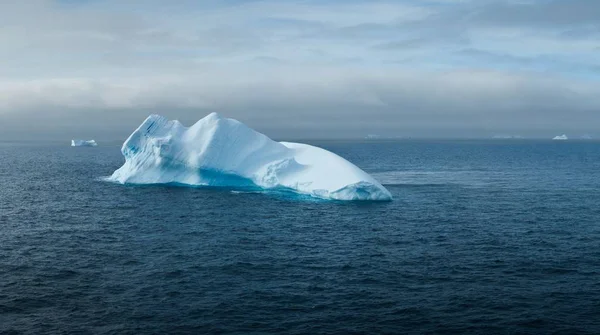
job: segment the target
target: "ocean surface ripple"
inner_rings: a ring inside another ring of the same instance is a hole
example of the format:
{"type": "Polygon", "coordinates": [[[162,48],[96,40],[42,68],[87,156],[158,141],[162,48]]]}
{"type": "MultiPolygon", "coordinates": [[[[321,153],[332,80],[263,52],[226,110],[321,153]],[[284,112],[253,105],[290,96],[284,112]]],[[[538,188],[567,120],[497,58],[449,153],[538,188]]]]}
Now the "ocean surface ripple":
{"type": "Polygon", "coordinates": [[[0,334],[82,333],[109,334],[217,333],[222,334],[388,334],[411,333],[499,334],[600,333],[600,142],[473,141],[342,142],[314,142],[350,160],[383,183],[396,200],[385,203],[345,203],[291,198],[280,194],[166,186],[125,186],[101,181],[123,163],[118,145],[78,148],[49,144],[0,143],[0,334]]]}

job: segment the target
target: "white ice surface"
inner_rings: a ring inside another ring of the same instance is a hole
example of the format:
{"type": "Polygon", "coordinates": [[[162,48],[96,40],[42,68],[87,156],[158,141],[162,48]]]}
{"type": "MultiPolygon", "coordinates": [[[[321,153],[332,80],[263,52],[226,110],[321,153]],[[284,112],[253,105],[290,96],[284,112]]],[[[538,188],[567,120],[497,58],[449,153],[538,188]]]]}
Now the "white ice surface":
{"type": "Polygon", "coordinates": [[[95,140],[77,140],[73,139],[71,142],[71,146],[90,146],[92,147],[97,146],[97,142],[96,144],[95,140]]]}
{"type": "Polygon", "coordinates": [[[179,184],[236,187],[259,187],[264,189],[283,188],[321,198],[343,200],[391,200],[391,193],[372,177],[340,156],[321,148],[305,144],[286,142],[277,142],[233,119],[224,118],[213,112],[188,128],[177,121],[171,121],[159,115],[151,115],[132,133],[122,146],[122,152],[126,160],[123,166],[114,172],[108,179],[119,183],[144,184],[158,184],[175,183],[179,184]]]}

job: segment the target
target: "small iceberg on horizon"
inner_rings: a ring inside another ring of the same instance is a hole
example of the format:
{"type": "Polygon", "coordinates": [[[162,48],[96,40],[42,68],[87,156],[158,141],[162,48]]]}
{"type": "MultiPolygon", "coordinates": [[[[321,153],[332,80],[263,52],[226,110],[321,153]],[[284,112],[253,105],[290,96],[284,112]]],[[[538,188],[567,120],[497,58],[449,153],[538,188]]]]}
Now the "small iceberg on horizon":
{"type": "Polygon", "coordinates": [[[556,136],[551,140],[568,140],[568,139],[567,135],[563,134],[563,135],[556,136]]]}
{"type": "Polygon", "coordinates": [[[92,139],[93,140],[78,140],[75,139],[71,140],[71,146],[74,147],[96,147],[97,145],[96,141],[92,139]]]}
{"type": "Polygon", "coordinates": [[[171,121],[161,115],[150,115],[129,137],[123,144],[121,151],[126,162],[106,180],[124,184],[174,184],[181,185],[238,188],[258,188],[262,190],[286,190],[322,199],[345,200],[364,200],[387,201],[392,200],[392,194],[370,175],[340,156],[321,148],[305,144],[288,142],[277,142],[236,120],[222,117],[214,112],[187,128],[176,120],[171,121]]]}

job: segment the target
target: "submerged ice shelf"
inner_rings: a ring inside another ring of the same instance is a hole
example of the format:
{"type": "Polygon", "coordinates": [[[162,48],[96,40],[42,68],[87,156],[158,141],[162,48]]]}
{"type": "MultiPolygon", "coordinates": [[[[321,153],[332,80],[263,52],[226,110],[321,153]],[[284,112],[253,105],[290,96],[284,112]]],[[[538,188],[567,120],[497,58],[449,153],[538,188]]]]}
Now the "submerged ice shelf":
{"type": "Polygon", "coordinates": [[[121,150],[126,160],[123,166],[116,170],[108,180],[125,184],[168,184],[172,183],[199,186],[248,187],[258,187],[262,189],[284,189],[325,199],[348,200],[392,200],[392,195],[378,181],[345,159],[327,150],[306,144],[286,142],[277,142],[235,120],[222,117],[213,112],[188,128],[175,120],[171,121],[160,115],[150,115],[130,136],[124,143],[121,150]]]}

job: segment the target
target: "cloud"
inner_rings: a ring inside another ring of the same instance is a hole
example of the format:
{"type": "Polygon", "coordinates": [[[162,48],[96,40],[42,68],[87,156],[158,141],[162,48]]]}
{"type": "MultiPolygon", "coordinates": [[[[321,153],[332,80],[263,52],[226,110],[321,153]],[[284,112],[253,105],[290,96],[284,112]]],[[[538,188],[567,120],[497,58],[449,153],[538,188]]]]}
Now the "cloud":
{"type": "Polygon", "coordinates": [[[30,0],[0,3],[0,19],[3,23],[0,40],[0,132],[23,127],[40,118],[57,129],[73,120],[90,131],[123,127],[118,122],[138,122],[142,114],[153,111],[190,121],[215,110],[272,130],[291,129],[344,136],[365,131],[428,133],[431,129],[451,132],[461,128],[486,132],[492,129],[547,129],[587,127],[598,119],[593,112],[600,109],[599,93],[600,65],[597,55],[600,44],[600,4],[584,0],[476,1],[441,0],[419,1],[247,1],[78,1],[30,0]],[[120,115],[108,119],[101,115],[120,115]]]}
{"type": "Polygon", "coordinates": [[[218,111],[280,135],[292,129],[301,130],[308,134],[320,133],[343,136],[359,136],[369,128],[387,133],[404,132],[423,136],[432,135],[428,129],[445,128],[449,131],[464,129],[480,129],[541,128],[553,131],[552,124],[571,128],[584,127],[592,121],[599,122],[600,117],[593,114],[600,106],[600,91],[595,84],[547,77],[484,71],[429,72],[401,70],[392,71],[350,70],[346,68],[307,68],[283,67],[276,70],[256,69],[241,77],[237,69],[225,68],[200,75],[169,77],[149,77],[141,79],[106,78],[100,80],[72,79],[22,82],[19,86],[11,82],[12,91],[0,86],[7,96],[0,96],[0,100],[9,103],[0,107],[25,112],[31,117],[61,109],[61,118],[97,109],[104,111],[105,115],[120,115],[126,124],[112,124],[124,132],[140,121],[140,111],[152,112],[157,111],[190,123],[212,111],[218,111]],[[123,115],[127,110],[134,111],[135,119],[123,115]]]}

